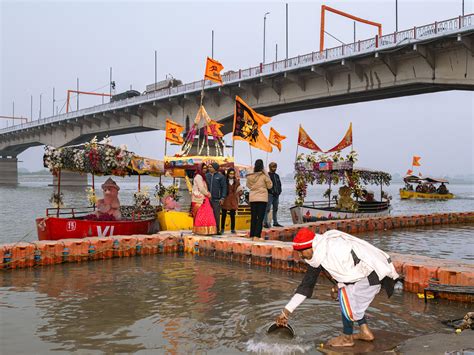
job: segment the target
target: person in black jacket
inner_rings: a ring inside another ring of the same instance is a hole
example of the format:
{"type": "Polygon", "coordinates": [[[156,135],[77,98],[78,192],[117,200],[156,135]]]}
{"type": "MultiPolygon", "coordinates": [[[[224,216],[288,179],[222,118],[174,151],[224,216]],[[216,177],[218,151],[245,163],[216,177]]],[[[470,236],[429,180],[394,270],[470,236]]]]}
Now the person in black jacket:
{"type": "Polygon", "coordinates": [[[216,222],[217,232],[218,234],[222,234],[222,231],[220,227],[220,219],[221,207],[225,198],[227,195],[227,185],[226,178],[218,171],[219,167],[219,163],[212,163],[209,167],[209,171],[206,175],[206,180],[208,187],[208,189],[211,195],[210,202],[212,206],[216,222]]]}
{"type": "Polygon", "coordinates": [[[277,168],[277,163],[271,162],[269,165],[269,172],[268,174],[273,184],[272,188],[268,190],[268,201],[264,219],[264,228],[271,228],[268,220],[268,216],[272,208],[273,210],[273,226],[278,227],[283,227],[278,222],[277,216],[279,203],[279,197],[282,191],[281,181],[279,176],[276,172],[277,168]]]}

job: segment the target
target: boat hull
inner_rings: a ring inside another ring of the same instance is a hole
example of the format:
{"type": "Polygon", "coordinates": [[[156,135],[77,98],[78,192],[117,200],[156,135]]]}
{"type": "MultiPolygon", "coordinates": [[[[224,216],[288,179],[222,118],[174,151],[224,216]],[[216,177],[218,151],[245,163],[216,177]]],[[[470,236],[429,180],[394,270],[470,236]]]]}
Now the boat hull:
{"type": "Polygon", "coordinates": [[[331,208],[333,209],[327,208],[328,209],[302,205],[304,206],[294,206],[290,208],[291,217],[294,224],[299,224],[324,220],[335,220],[357,218],[362,218],[382,216],[388,215],[390,212],[390,207],[385,208],[377,211],[365,212],[361,212],[337,211],[337,209],[331,208]]]}
{"type": "Polygon", "coordinates": [[[402,189],[400,189],[400,198],[403,199],[450,199],[454,198],[454,195],[450,193],[446,194],[430,193],[423,193],[414,191],[410,191],[402,189]]]}
{"type": "Polygon", "coordinates": [[[37,218],[36,223],[39,240],[53,240],[77,238],[96,237],[109,237],[117,235],[151,234],[153,231],[155,219],[128,221],[97,221],[80,219],[68,218],[47,217],[45,218],[37,218]]]}
{"type": "MultiPolygon", "coordinates": [[[[158,219],[161,231],[193,230],[193,219],[188,212],[170,211],[159,211],[158,214],[158,219]]],[[[250,206],[240,206],[236,213],[236,230],[244,230],[250,228],[250,206]]],[[[228,216],[226,220],[225,226],[225,230],[230,230],[230,217],[228,216]]]]}

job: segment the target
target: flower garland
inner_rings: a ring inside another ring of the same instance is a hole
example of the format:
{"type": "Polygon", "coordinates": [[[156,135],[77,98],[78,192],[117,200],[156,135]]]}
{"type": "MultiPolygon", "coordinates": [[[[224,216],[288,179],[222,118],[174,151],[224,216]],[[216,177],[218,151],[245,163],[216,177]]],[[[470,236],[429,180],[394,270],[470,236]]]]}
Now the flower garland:
{"type": "Polygon", "coordinates": [[[163,198],[169,195],[176,201],[179,201],[179,197],[178,193],[179,189],[178,185],[171,185],[167,187],[166,187],[161,183],[155,186],[155,192],[154,196],[155,196],[157,200],[162,201],[163,198]]]}
{"type": "Polygon", "coordinates": [[[90,206],[94,206],[97,202],[97,199],[95,191],[96,190],[91,187],[87,187],[89,188],[86,188],[87,199],[90,205],[90,206]]]}
{"type": "Polygon", "coordinates": [[[62,192],[58,193],[53,193],[50,198],[49,201],[55,209],[56,208],[62,208],[64,207],[63,198],[64,196],[62,192]]]}
{"type": "Polygon", "coordinates": [[[356,195],[360,195],[362,189],[361,184],[389,185],[391,180],[391,175],[381,171],[359,170],[353,166],[357,162],[358,154],[354,151],[352,151],[344,157],[338,151],[331,155],[321,154],[314,152],[307,154],[298,154],[295,166],[296,198],[294,203],[298,206],[302,206],[307,195],[307,188],[308,184],[339,184],[341,181],[349,186],[356,195]]]}
{"type": "Polygon", "coordinates": [[[62,169],[84,173],[91,173],[97,175],[127,175],[129,166],[134,155],[132,152],[127,151],[127,147],[124,145],[117,147],[111,145],[111,139],[107,137],[99,143],[95,136],[91,141],[83,145],[60,148],[46,146],[43,160],[44,166],[54,173],[62,169]]]}

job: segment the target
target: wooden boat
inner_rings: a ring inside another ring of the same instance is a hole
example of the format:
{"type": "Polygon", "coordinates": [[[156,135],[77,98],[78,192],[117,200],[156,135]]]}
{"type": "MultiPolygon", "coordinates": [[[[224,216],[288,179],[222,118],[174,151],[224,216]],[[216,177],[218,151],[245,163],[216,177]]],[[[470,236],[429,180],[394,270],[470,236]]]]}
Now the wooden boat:
{"type": "Polygon", "coordinates": [[[405,187],[399,190],[401,200],[402,199],[441,199],[439,200],[451,199],[455,197],[454,194],[450,193],[444,184],[449,184],[449,181],[445,179],[429,177],[419,177],[415,175],[408,175],[404,177],[405,187]],[[439,183],[441,185],[432,192],[428,192],[429,188],[428,186],[431,185],[435,186],[439,183]],[[414,188],[413,184],[417,184],[417,187],[414,188]]]}
{"type": "Polygon", "coordinates": [[[293,223],[297,224],[315,221],[370,217],[388,215],[391,209],[390,200],[382,190],[383,185],[390,185],[391,175],[385,172],[355,167],[351,160],[336,162],[326,160],[322,161],[311,161],[303,156],[295,163],[295,178],[297,186],[297,202],[290,209],[293,223]],[[327,201],[313,201],[305,202],[307,183],[328,184],[329,188],[326,193],[327,201]],[[377,202],[373,197],[373,193],[369,193],[365,189],[365,196],[359,196],[354,200],[349,196],[358,194],[354,186],[360,186],[360,182],[381,186],[381,199],[377,202]],[[343,186],[347,192],[345,196],[335,197],[331,198],[331,185],[340,182],[348,184],[343,186]],[[347,205],[351,207],[345,207],[345,201],[348,201],[347,205]]]}
{"type": "Polygon", "coordinates": [[[68,171],[92,174],[92,190],[95,196],[94,175],[113,175],[117,176],[138,175],[138,192],[140,192],[140,176],[144,174],[148,175],[159,176],[164,172],[164,162],[138,156],[119,147],[114,147],[108,142],[101,144],[94,139],[90,142],[82,145],[57,148],[47,147],[44,158],[44,165],[57,176],[57,185],[51,201],[56,204],[56,208],[48,208],[44,217],[37,218],[36,223],[39,240],[53,240],[92,237],[98,236],[107,237],[118,235],[150,234],[158,230],[156,223],[156,207],[146,204],[131,206],[119,206],[122,218],[118,220],[107,216],[102,216],[96,212],[95,202],[91,202],[91,206],[78,208],[62,208],[61,177],[61,171],[68,171]],[[93,158],[96,163],[91,163],[93,158]]]}

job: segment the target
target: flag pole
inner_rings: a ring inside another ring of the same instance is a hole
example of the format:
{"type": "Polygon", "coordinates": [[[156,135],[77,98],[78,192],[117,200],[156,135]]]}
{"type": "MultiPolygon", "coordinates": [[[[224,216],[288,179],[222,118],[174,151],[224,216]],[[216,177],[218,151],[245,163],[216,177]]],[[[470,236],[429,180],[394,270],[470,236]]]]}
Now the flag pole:
{"type": "Polygon", "coordinates": [[[251,161],[251,165],[253,165],[253,161],[252,152],[251,145],[249,144],[250,157],[251,161]]]}
{"type": "Polygon", "coordinates": [[[298,134],[297,145],[296,151],[295,162],[296,163],[298,155],[299,145],[299,135],[301,127],[301,123],[299,126],[298,134]]]}
{"type": "Polygon", "coordinates": [[[268,157],[269,153],[267,151],[266,153],[266,159],[265,166],[269,165],[268,164],[268,157]]]}

